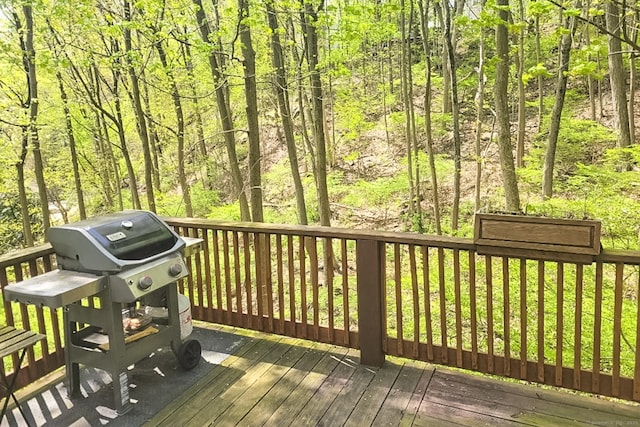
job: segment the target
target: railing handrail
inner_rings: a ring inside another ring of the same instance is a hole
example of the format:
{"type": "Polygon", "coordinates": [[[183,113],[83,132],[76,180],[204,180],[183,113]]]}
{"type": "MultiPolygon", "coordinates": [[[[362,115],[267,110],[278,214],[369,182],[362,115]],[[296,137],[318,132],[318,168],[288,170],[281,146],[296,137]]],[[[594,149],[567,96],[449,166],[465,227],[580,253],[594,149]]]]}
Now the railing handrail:
{"type": "MultiPolygon", "coordinates": [[[[374,240],[389,243],[399,243],[475,251],[477,247],[472,240],[468,238],[422,234],[411,232],[393,232],[359,229],[300,225],[226,221],[192,218],[162,217],[168,224],[177,227],[196,227],[226,231],[264,233],[313,237],[358,240],[374,240]]],[[[55,253],[50,243],[45,244],[13,251],[0,255],[0,268],[5,268],[12,265],[55,253]]],[[[640,250],[622,249],[608,249],[604,248],[600,254],[593,260],[605,263],[621,263],[635,265],[640,265],[640,250]]]]}
{"type": "Polygon", "coordinates": [[[1,255],[0,256],[0,269],[8,267],[17,264],[30,261],[37,258],[52,254],[54,253],[53,249],[50,243],[46,243],[36,246],[17,250],[1,255]]]}
{"type": "Polygon", "coordinates": [[[193,218],[172,218],[164,217],[163,219],[170,225],[177,227],[195,227],[227,231],[290,235],[310,237],[356,240],[374,240],[389,243],[401,243],[466,250],[475,250],[475,245],[471,239],[456,237],[421,234],[413,232],[389,232],[372,230],[317,226],[244,222],[233,222],[193,218]]]}

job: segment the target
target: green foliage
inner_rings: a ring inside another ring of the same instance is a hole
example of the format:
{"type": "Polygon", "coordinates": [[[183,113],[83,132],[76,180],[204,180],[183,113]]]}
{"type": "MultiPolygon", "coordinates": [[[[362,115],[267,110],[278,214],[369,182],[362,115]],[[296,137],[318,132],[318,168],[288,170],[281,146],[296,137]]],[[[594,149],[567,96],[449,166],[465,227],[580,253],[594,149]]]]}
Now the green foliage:
{"type": "MultiPolygon", "coordinates": [[[[607,128],[594,121],[569,118],[564,117],[561,122],[556,153],[555,173],[556,177],[556,190],[563,191],[562,183],[566,183],[567,178],[575,174],[579,164],[590,164],[600,161],[605,151],[615,145],[616,139],[614,134],[607,128]]],[[[542,167],[547,143],[547,128],[534,137],[534,145],[527,160],[527,168],[521,174],[525,182],[536,186],[540,184],[542,167]]]]}
{"type": "MultiPolygon", "coordinates": [[[[15,190],[8,190],[0,194],[0,253],[5,253],[25,246],[24,232],[22,226],[22,216],[20,206],[19,196],[15,190]]],[[[42,223],[40,219],[40,213],[37,206],[37,198],[34,194],[29,194],[29,221],[31,225],[31,229],[34,240],[41,238],[43,233],[42,223]]]]}

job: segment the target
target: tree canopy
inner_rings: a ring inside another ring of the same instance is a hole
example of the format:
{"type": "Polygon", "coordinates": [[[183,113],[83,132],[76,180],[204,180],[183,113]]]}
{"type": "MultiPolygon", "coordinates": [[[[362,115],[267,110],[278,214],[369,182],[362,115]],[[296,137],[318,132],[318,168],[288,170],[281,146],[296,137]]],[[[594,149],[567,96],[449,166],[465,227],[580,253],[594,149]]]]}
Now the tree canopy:
{"type": "MultiPolygon", "coordinates": [[[[190,1],[184,0],[24,1],[4,0],[0,4],[0,191],[3,197],[0,225],[5,250],[36,243],[50,224],[126,208],[149,209],[164,214],[235,219],[408,229],[423,232],[463,234],[473,212],[484,209],[588,215],[631,224],[640,214],[633,204],[636,200],[635,96],[640,8],[617,0],[566,1],[486,0],[441,2],[428,0],[190,1]],[[601,210],[599,198],[607,194],[626,210],[601,210]]],[[[610,225],[614,236],[638,232],[630,225],[622,232],[610,225]]]]}

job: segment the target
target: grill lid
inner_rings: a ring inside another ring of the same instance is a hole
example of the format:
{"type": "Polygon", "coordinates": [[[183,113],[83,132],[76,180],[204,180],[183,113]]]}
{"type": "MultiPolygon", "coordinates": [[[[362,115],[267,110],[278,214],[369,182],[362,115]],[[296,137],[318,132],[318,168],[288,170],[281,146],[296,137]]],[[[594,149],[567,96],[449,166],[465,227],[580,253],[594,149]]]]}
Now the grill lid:
{"type": "Polygon", "coordinates": [[[185,243],[177,234],[152,212],[131,210],[119,212],[50,228],[46,234],[56,254],[59,269],[89,272],[118,272],[151,261],[169,253],[183,249],[185,243]]]}

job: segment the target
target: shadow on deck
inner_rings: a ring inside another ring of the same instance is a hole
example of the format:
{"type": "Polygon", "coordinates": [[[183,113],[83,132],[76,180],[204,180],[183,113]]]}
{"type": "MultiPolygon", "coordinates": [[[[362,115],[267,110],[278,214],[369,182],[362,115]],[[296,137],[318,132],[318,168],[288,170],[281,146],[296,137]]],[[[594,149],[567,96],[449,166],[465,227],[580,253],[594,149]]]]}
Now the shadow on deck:
{"type": "MultiPolygon", "coordinates": [[[[134,404],[131,412],[119,416],[113,411],[108,376],[100,371],[85,369],[82,376],[83,398],[68,400],[60,371],[37,389],[26,390],[21,400],[31,425],[46,426],[91,426],[96,425],[123,426],[223,426],[296,425],[356,426],[379,425],[404,426],[475,425],[528,425],[545,426],[598,425],[603,426],[640,425],[640,406],[524,384],[469,374],[406,359],[388,357],[383,369],[359,366],[359,351],[302,340],[207,324],[198,324],[193,336],[203,343],[203,361],[192,371],[182,372],[169,349],[159,351],[130,370],[130,394],[134,404]]],[[[27,425],[15,408],[2,425],[27,425]]]]}

